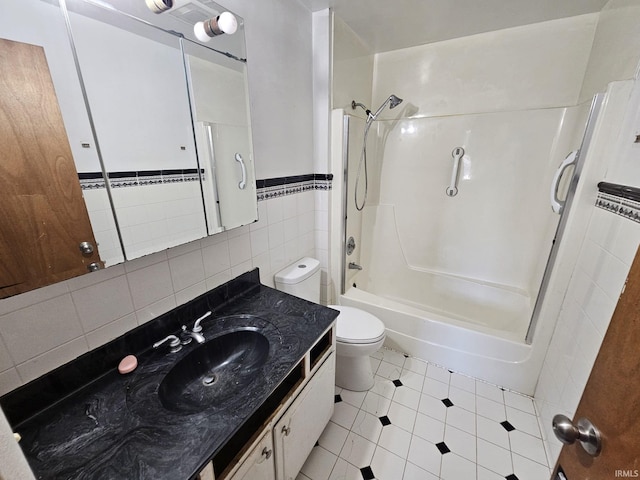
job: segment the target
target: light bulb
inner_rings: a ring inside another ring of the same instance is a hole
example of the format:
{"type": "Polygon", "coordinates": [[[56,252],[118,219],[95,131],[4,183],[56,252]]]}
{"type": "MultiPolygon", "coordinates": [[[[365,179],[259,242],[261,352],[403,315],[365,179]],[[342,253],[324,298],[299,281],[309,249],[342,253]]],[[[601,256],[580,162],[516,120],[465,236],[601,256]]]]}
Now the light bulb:
{"type": "Polygon", "coordinates": [[[208,42],[212,39],[211,38],[205,31],[204,22],[200,21],[194,25],[194,34],[197,39],[202,42],[208,42]]]}
{"type": "Polygon", "coordinates": [[[199,41],[204,42],[208,42],[212,37],[226,33],[227,34],[232,34],[236,32],[238,25],[236,17],[229,12],[223,12],[217,17],[198,22],[194,26],[194,34],[199,41]]]}
{"type": "Polygon", "coordinates": [[[147,7],[154,13],[158,14],[170,9],[173,5],[173,0],[145,0],[147,7]]]}
{"type": "Polygon", "coordinates": [[[238,25],[237,19],[234,15],[229,12],[223,12],[217,19],[218,26],[221,31],[227,34],[233,34],[237,31],[238,25]]]}

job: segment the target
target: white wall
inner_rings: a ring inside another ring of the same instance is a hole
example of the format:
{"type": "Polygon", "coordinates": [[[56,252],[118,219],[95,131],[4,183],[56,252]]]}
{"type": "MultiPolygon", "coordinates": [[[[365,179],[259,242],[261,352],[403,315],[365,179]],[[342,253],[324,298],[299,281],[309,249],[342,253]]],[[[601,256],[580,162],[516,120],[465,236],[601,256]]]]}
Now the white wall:
{"type": "Polygon", "coordinates": [[[352,99],[371,108],[371,103],[373,84],[373,76],[374,56],[368,46],[338,17],[334,15],[333,30],[333,47],[332,52],[333,62],[332,96],[332,109],[343,109],[347,112],[353,113],[364,118],[364,111],[359,108],[353,112],[351,105],[352,99]]]}
{"type": "Polygon", "coordinates": [[[0,409],[0,460],[0,480],[15,480],[13,479],[28,480],[35,479],[24,456],[23,456],[18,444],[14,439],[11,428],[2,411],[0,409]]]}
{"type": "Polygon", "coordinates": [[[314,166],[313,171],[317,173],[326,173],[330,171],[329,154],[329,134],[331,103],[331,90],[332,68],[331,59],[332,37],[332,24],[333,14],[327,9],[313,13],[313,55],[314,73],[313,80],[314,120],[314,166]]]}
{"type": "Polygon", "coordinates": [[[589,101],[595,93],[605,91],[608,83],[615,80],[622,80],[633,79],[636,73],[640,56],[640,3],[636,0],[610,0],[600,14],[587,69],[580,96],[581,101],[589,101]]]}

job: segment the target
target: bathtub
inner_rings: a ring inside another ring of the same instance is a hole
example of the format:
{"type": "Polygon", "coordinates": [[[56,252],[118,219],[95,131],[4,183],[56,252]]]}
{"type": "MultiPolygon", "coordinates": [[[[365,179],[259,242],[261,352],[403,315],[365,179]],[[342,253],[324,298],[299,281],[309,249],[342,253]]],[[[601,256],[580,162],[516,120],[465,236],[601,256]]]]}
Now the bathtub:
{"type": "Polygon", "coordinates": [[[532,357],[532,346],[508,337],[503,330],[493,328],[489,325],[471,324],[461,319],[430,311],[392,299],[373,294],[357,287],[351,286],[340,298],[340,304],[359,308],[374,314],[384,322],[387,336],[385,342],[386,347],[408,354],[413,357],[446,367],[452,371],[464,374],[510,390],[529,395],[533,394],[539,368],[532,357]]]}

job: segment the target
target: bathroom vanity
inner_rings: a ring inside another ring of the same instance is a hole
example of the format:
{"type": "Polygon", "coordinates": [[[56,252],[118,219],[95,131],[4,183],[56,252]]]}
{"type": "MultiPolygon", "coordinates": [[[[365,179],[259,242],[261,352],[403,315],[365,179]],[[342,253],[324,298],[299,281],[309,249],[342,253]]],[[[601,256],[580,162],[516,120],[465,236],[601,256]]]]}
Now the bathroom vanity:
{"type": "Polygon", "coordinates": [[[35,475],[39,479],[224,479],[294,479],[333,413],[335,369],[335,319],[339,312],[260,285],[258,269],[243,275],[0,398],[0,402],[14,430],[22,436],[21,447],[35,475]],[[170,335],[180,335],[182,324],[191,330],[194,320],[208,311],[213,313],[202,322],[204,343],[191,342],[174,351],[165,343],[154,349],[151,345],[170,335]],[[139,366],[130,374],[122,375],[117,372],[118,362],[127,354],[136,354],[139,366]]]}

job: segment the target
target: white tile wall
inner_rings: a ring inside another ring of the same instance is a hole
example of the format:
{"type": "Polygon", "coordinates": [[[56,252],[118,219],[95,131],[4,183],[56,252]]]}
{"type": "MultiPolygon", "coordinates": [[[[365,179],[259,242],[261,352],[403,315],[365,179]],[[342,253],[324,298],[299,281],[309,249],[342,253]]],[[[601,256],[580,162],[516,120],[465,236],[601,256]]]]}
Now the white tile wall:
{"type": "Polygon", "coordinates": [[[96,241],[99,246],[100,256],[107,266],[115,265],[123,261],[123,256],[108,195],[106,189],[97,189],[93,190],[83,190],[83,195],[96,241]]]}
{"type": "Polygon", "coordinates": [[[556,461],[562,445],[555,438],[551,429],[552,416],[561,412],[572,419],[587,381],[640,241],[640,224],[599,208],[594,208],[588,231],[564,301],[556,329],[550,344],[535,393],[535,401],[539,414],[548,455],[552,464],[556,461]]]}
{"type": "Polygon", "coordinates": [[[164,248],[179,245],[205,235],[205,222],[199,182],[178,182],[180,183],[120,188],[112,189],[113,200],[118,212],[118,220],[127,257],[136,258],[164,248]]]}
{"type": "Polygon", "coordinates": [[[274,287],[273,274],[304,255],[314,256],[318,253],[326,273],[326,244],[327,226],[325,222],[329,191],[308,192],[259,202],[259,221],[250,225],[212,236],[89,274],[0,301],[0,395],[5,393],[150,320],[254,267],[260,267],[262,283],[274,287]],[[325,247],[316,252],[316,240],[325,247]]]}

